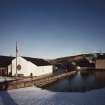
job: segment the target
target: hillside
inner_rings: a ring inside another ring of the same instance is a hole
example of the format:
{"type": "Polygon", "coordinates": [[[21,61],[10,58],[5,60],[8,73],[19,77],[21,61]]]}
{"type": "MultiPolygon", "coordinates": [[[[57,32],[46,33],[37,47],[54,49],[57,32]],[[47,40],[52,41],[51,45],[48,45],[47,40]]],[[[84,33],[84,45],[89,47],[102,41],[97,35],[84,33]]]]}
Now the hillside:
{"type": "Polygon", "coordinates": [[[99,53],[91,53],[89,54],[83,54],[71,56],[64,57],[53,59],[54,60],[50,60],[48,61],[52,64],[62,64],[66,62],[81,61],[79,60],[85,59],[90,60],[94,60],[99,57],[104,58],[105,58],[105,53],[102,54],[102,55],[99,53]]]}

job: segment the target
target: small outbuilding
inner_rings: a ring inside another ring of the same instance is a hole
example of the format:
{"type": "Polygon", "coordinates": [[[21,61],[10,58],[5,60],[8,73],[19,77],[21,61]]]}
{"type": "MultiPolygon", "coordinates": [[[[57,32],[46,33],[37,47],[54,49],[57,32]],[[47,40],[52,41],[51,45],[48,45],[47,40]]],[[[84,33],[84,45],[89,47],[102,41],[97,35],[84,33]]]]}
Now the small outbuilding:
{"type": "Polygon", "coordinates": [[[76,60],[77,69],[82,69],[80,70],[89,69],[95,69],[95,63],[91,62],[88,61],[90,60],[88,60],[84,58],[85,59],[81,59],[77,61],[76,60]]]}
{"type": "Polygon", "coordinates": [[[8,65],[12,63],[11,62],[14,58],[15,57],[5,56],[0,56],[0,76],[7,76],[8,74],[8,65]]]}
{"type": "Polygon", "coordinates": [[[105,69],[105,54],[104,53],[99,55],[98,56],[95,63],[96,65],[96,69],[105,69]]]}
{"type": "Polygon", "coordinates": [[[105,59],[96,59],[96,69],[105,69],[105,59]]]}

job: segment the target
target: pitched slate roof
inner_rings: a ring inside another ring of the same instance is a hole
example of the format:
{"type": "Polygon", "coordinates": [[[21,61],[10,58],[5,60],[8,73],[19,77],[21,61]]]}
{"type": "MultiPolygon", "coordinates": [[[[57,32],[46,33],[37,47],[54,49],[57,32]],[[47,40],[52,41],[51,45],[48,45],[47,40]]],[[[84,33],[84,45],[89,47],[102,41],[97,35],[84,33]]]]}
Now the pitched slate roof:
{"type": "Polygon", "coordinates": [[[28,61],[32,62],[33,63],[38,66],[44,66],[51,65],[49,62],[43,59],[36,58],[26,57],[22,57],[28,61]]]}
{"type": "Polygon", "coordinates": [[[105,53],[101,54],[98,54],[97,60],[98,59],[105,59],[105,53]]]}
{"type": "Polygon", "coordinates": [[[14,58],[15,57],[5,56],[0,56],[0,67],[7,67],[11,62],[14,58]]]}
{"type": "MultiPolygon", "coordinates": [[[[44,66],[51,65],[49,62],[43,59],[36,58],[28,57],[22,57],[28,61],[29,61],[33,63],[38,66],[44,66]]],[[[0,67],[7,67],[10,63],[11,65],[12,60],[16,57],[4,56],[0,56],[0,67]]]]}

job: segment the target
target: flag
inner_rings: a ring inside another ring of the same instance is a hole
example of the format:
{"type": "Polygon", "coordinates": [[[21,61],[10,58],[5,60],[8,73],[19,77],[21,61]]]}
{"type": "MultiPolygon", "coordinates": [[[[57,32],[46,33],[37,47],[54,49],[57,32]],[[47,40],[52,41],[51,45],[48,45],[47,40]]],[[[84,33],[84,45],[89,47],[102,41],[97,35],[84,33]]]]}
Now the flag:
{"type": "Polygon", "coordinates": [[[18,51],[17,40],[16,43],[16,55],[18,55],[18,51]]]}

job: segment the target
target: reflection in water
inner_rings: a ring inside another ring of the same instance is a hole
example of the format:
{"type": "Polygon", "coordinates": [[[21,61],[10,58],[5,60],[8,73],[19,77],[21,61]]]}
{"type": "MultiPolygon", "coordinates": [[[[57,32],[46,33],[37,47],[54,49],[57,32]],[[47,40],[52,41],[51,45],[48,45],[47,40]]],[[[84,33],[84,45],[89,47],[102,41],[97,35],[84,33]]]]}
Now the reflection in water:
{"type": "Polygon", "coordinates": [[[74,91],[82,92],[94,89],[102,88],[105,87],[105,71],[99,72],[101,71],[95,72],[91,71],[93,72],[81,71],[83,72],[78,71],[77,74],[72,77],[69,77],[62,80],[60,80],[55,83],[54,83],[51,85],[47,87],[44,87],[47,89],[52,91],[56,91],[60,92],[59,91],[63,92],[74,91]]]}
{"type": "Polygon", "coordinates": [[[8,92],[9,91],[1,91],[0,94],[0,98],[2,103],[0,103],[0,105],[18,105],[12,98],[8,92]]]}

